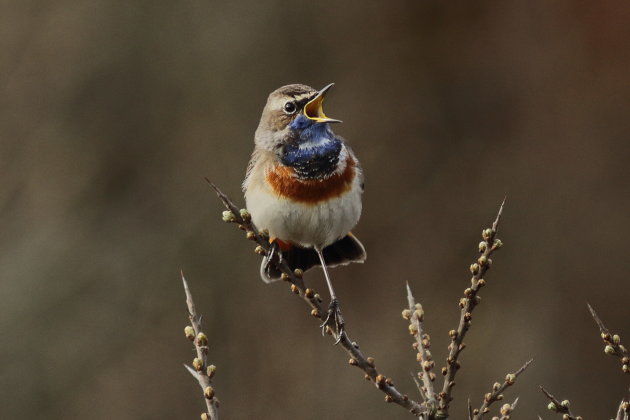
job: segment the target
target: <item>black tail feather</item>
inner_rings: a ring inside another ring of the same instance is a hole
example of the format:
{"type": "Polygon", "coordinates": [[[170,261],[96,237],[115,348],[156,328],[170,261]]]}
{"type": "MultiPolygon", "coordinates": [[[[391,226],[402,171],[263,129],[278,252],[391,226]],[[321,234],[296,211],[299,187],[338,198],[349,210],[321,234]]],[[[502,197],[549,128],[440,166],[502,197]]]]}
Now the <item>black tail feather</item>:
{"type": "MultiPolygon", "coordinates": [[[[340,265],[345,265],[354,262],[364,262],[366,255],[365,249],[359,240],[350,233],[333,244],[323,248],[323,254],[327,267],[334,267],[340,265]]],[[[321,265],[317,254],[315,250],[311,248],[305,248],[294,246],[290,249],[282,252],[282,257],[293,270],[298,268],[305,271],[315,266],[321,265]]],[[[261,276],[264,281],[269,283],[280,279],[281,273],[272,263],[265,271],[266,262],[266,258],[261,265],[261,276]]]]}

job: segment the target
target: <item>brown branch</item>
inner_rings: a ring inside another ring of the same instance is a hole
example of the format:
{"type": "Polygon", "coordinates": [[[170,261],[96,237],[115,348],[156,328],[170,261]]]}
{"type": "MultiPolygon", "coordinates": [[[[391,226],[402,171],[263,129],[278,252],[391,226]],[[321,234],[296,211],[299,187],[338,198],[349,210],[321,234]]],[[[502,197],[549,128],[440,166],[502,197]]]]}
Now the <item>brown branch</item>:
{"type": "Polygon", "coordinates": [[[429,418],[433,417],[437,408],[433,382],[435,379],[435,375],[433,371],[434,363],[430,350],[430,336],[424,333],[423,327],[424,313],[423,309],[420,303],[416,303],[415,299],[411,291],[409,284],[406,284],[407,291],[408,309],[405,309],[402,314],[404,319],[409,320],[409,333],[415,337],[415,341],[412,346],[417,352],[417,360],[420,364],[420,370],[417,375],[422,381],[423,385],[419,388],[425,405],[427,409],[429,418]]]}
{"type": "Polygon", "coordinates": [[[601,337],[605,344],[604,352],[609,355],[619,358],[622,364],[622,371],[627,374],[630,373],[630,359],[628,351],[624,345],[621,342],[620,336],[616,334],[611,334],[609,330],[607,329],[590,304],[586,303],[591,314],[599,328],[601,335],[601,337]]]}
{"type": "MultiPolygon", "coordinates": [[[[473,410],[473,420],[481,420],[484,415],[488,413],[492,403],[503,399],[503,392],[515,383],[516,379],[531,363],[534,359],[530,359],[519,369],[516,372],[507,374],[503,383],[495,382],[492,388],[492,391],[485,394],[482,406],[478,409],[473,410]]],[[[509,415],[514,409],[518,400],[517,398],[512,405],[506,403],[502,406],[500,411],[503,416],[509,415]]]]}
{"type": "MultiPolygon", "coordinates": [[[[376,369],[374,358],[364,356],[356,343],[351,340],[347,332],[348,328],[347,323],[340,336],[331,328],[327,328],[327,332],[340,344],[350,357],[349,364],[360,368],[365,374],[365,378],[373,382],[375,386],[385,394],[385,402],[394,403],[401,406],[417,417],[422,415],[425,411],[423,406],[397,390],[392,381],[376,369]]],[[[228,211],[223,212],[223,220],[229,223],[234,223],[246,232],[246,237],[258,244],[254,251],[261,255],[267,255],[270,246],[268,235],[260,231],[253,225],[250,215],[246,209],[240,209],[215,185],[206,179],[228,211]]],[[[271,262],[282,272],[282,279],[290,283],[290,290],[305,300],[311,308],[311,314],[317,318],[321,318],[326,312],[322,309],[320,296],[311,289],[306,287],[303,279],[301,270],[292,271],[285,262],[275,259],[271,262]]]]}
{"type": "Polygon", "coordinates": [[[208,343],[207,336],[202,332],[201,325],[201,316],[197,314],[193,299],[186,280],[182,271],[181,276],[186,296],[186,301],[189,313],[190,325],[185,327],[185,334],[188,339],[194,342],[197,357],[193,359],[192,366],[184,365],[193,377],[197,379],[202,390],[207,408],[207,412],[202,413],[201,420],[218,420],[219,416],[218,412],[219,406],[219,400],[216,398],[214,389],[212,386],[212,379],[217,368],[213,365],[208,365],[208,343]]]}
{"type": "Polygon", "coordinates": [[[558,413],[563,415],[563,420],[582,420],[582,416],[576,416],[571,412],[570,408],[570,404],[569,400],[560,401],[547,391],[544,387],[540,386],[540,388],[543,393],[550,401],[547,407],[550,411],[558,413]]]}
{"type": "Polygon", "coordinates": [[[485,285],[486,281],[483,277],[492,264],[490,257],[494,251],[502,247],[502,242],[496,236],[505,202],[504,198],[492,227],[482,231],[482,242],[478,245],[481,255],[475,263],[471,264],[470,269],[472,276],[470,288],[465,289],[464,296],[459,303],[461,310],[460,319],[457,330],[452,330],[448,333],[452,340],[448,348],[449,352],[446,362],[446,366],[441,369],[444,379],[442,390],[437,396],[439,408],[436,418],[449,418],[449,405],[453,398],[451,394],[455,383],[454,379],[460,366],[458,359],[460,354],[465,347],[463,340],[470,327],[473,309],[479,304],[481,299],[478,295],[479,289],[485,285]]]}

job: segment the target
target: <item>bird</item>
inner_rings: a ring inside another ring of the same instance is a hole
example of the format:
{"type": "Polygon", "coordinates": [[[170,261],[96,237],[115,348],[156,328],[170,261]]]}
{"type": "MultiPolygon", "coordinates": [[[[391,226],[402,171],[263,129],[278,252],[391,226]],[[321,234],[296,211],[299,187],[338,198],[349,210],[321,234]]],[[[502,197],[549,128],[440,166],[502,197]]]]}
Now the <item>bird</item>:
{"type": "Polygon", "coordinates": [[[319,90],[302,84],[291,84],[278,88],[269,95],[254,137],[255,144],[243,184],[246,206],[256,228],[268,231],[270,247],[261,265],[260,276],[267,283],[281,279],[281,273],[273,262],[274,257],[285,261],[292,270],[299,269],[305,271],[316,266],[322,267],[331,298],[327,316],[322,326],[322,332],[327,325],[333,324],[341,338],[344,322],[329,274],[328,268],[355,262],[364,262],[366,258],[365,246],[350,232],[358,223],[362,209],[362,196],[364,189],[363,171],[355,154],[342,137],[335,134],[329,126],[342,121],[325,116],[323,109],[324,98],[335,83],[331,83],[319,90]]]}

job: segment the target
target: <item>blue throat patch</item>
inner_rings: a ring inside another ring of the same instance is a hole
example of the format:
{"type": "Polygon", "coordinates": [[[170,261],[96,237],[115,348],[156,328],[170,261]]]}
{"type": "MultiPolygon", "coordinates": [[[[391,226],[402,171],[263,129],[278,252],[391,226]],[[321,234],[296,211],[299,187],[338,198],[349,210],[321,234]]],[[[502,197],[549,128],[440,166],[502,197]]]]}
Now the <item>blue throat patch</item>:
{"type": "Polygon", "coordinates": [[[300,179],[321,179],[333,173],[337,168],[342,145],[341,141],[335,136],[327,123],[317,123],[300,114],[293,120],[289,126],[295,139],[294,141],[285,145],[280,158],[282,164],[292,167],[300,179]]]}

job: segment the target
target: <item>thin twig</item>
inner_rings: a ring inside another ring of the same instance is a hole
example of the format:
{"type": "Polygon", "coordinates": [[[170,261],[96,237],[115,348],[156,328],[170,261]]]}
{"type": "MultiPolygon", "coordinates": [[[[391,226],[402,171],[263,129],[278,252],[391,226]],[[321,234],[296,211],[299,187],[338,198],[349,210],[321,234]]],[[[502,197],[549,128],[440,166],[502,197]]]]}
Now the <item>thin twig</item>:
{"type": "Polygon", "coordinates": [[[571,412],[570,407],[570,402],[567,400],[560,401],[547,391],[544,387],[540,386],[540,388],[543,393],[550,401],[547,407],[550,411],[558,413],[563,415],[563,420],[582,420],[582,417],[576,416],[571,412]]]}
{"type": "Polygon", "coordinates": [[[184,365],[193,377],[197,379],[202,389],[208,412],[201,415],[202,419],[218,420],[219,416],[218,412],[219,406],[219,402],[215,395],[214,387],[212,387],[212,379],[217,368],[213,365],[208,365],[208,343],[207,336],[202,332],[201,325],[201,317],[197,313],[189,287],[182,271],[181,276],[186,296],[186,301],[189,313],[189,318],[192,325],[185,328],[185,334],[190,340],[194,342],[197,356],[192,363],[192,367],[184,365]]]}
{"type": "Polygon", "coordinates": [[[620,336],[616,334],[611,334],[609,330],[607,329],[590,304],[586,303],[591,314],[599,328],[601,335],[601,337],[605,344],[604,352],[609,355],[619,358],[622,364],[622,371],[627,374],[630,373],[630,359],[628,351],[624,345],[621,342],[620,336]]]}
{"type": "Polygon", "coordinates": [[[416,338],[413,347],[417,352],[417,360],[420,364],[421,368],[417,375],[422,381],[421,393],[430,419],[435,413],[437,400],[436,401],[433,383],[435,379],[435,375],[433,371],[434,362],[430,351],[430,336],[424,332],[423,328],[424,312],[420,303],[416,303],[408,282],[406,285],[407,291],[408,309],[403,311],[403,318],[407,319],[410,323],[409,328],[410,333],[416,338]]]}
{"type": "Polygon", "coordinates": [[[479,303],[481,298],[477,295],[480,288],[487,284],[483,276],[493,263],[490,257],[494,251],[502,247],[502,242],[496,236],[505,202],[505,198],[500,207],[495,220],[490,228],[483,230],[482,235],[482,242],[478,245],[481,255],[475,263],[471,264],[470,269],[472,276],[470,288],[465,289],[464,296],[460,301],[461,314],[457,330],[452,330],[448,333],[452,340],[448,348],[449,352],[446,362],[446,366],[442,368],[444,379],[442,390],[437,396],[439,405],[437,418],[449,418],[448,408],[452,398],[451,394],[455,383],[454,379],[460,366],[458,359],[460,354],[465,347],[463,341],[471,324],[472,312],[479,303]]]}
{"type": "Polygon", "coordinates": [[[630,410],[630,402],[628,402],[628,400],[623,399],[620,404],[617,412],[616,419],[614,420],[629,420],[630,410]]]}
{"type": "MultiPolygon", "coordinates": [[[[516,372],[507,374],[503,383],[495,382],[492,388],[492,391],[485,394],[484,396],[484,400],[480,408],[473,411],[473,420],[481,420],[489,411],[491,404],[502,399],[504,391],[515,383],[516,379],[531,363],[534,359],[530,359],[520,368],[516,372]]],[[[504,405],[501,409],[501,414],[506,415],[510,413],[516,405],[518,397],[512,405],[504,405]]]]}
{"type": "MultiPolygon", "coordinates": [[[[373,357],[365,357],[356,343],[351,340],[347,332],[348,328],[347,324],[339,336],[332,328],[327,328],[327,332],[340,344],[350,357],[349,364],[363,370],[366,379],[372,381],[376,387],[384,393],[386,402],[394,403],[401,406],[417,417],[422,415],[425,411],[423,406],[397,390],[391,379],[380,373],[375,366],[375,361],[373,357]]],[[[270,246],[268,236],[258,231],[251,221],[251,217],[246,209],[240,209],[215,185],[206,179],[224,205],[228,209],[223,215],[223,221],[236,224],[246,232],[246,237],[258,244],[254,252],[262,255],[267,255],[270,246]]],[[[282,274],[281,278],[289,283],[291,291],[304,299],[311,308],[311,314],[317,318],[321,318],[326,313],[323,309],[321,297],[311,289],[306,287],[303,279],[301,270],[292,271],[285,261],[274,259],[273,263],[282,274]]]]}
{"type": "Polygon", "coordinates": [[[410,372],[411,377],[415,384],[424,402],[425,400],[426,402],[426,395],[420,382],[419,382],[417,374],[415,374],[412,372],[410,372]]]}
{"type": "Polygon", "coordinates": [[[514,411],[516,407],[519,400],[518,396],[513,402],[512,404],[504,404],[500,410],[500,414],[501,414],[500,420],[510,420],[511,418],[510,414],[514,411]]]}

